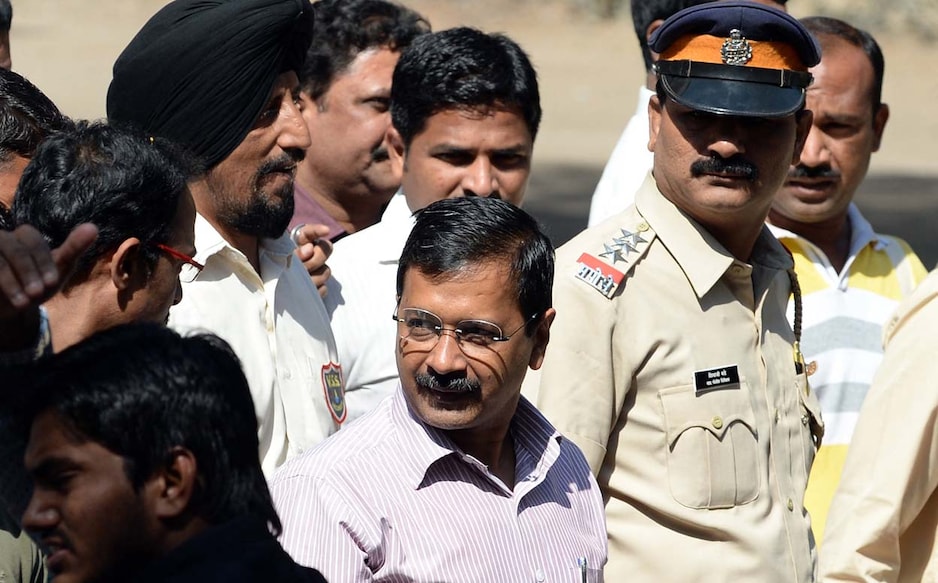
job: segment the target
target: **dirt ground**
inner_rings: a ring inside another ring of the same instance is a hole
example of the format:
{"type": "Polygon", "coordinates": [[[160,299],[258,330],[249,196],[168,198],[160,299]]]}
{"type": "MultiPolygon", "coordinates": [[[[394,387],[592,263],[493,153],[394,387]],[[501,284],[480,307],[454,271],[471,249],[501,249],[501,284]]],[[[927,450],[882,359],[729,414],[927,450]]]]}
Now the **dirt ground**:
{"type": "MultiPolygon", "coordinates": [[[[559,0],[403,0],[426,16],[437,30],[463,24],[506,33],[527,49],[538,71],[545,115],[537,141],[534,172],[526,206],[545,223],[556,243],[562,243],[585,226],[590,196],[606,159],[633,109],[643,66],[629,18],[605,22],[577,12],[559,0]]],[[[902,33],[877,34],[888,63],[883,99],[891,106],[891,116],[881,152],[874,156],[871,173],[858,196],[858,203],[879,230],[907,238],[930,268],[938,261],[938,239],[933,234],[938,212],[938,166],[934,161],[938,131],[938,77],[932,74],[938,47],[902,33]]],[[[103,118],[106,91],[114,59],[144,22],[166,2],[162,0],[13,0],[15,11],[11,43],[14,69],[33,81],[68,114],[80,118],[103,118]]],[[[800,0],[789,0],[789,8],[795,16],[808,16],[799,10],[800,0]]]]}

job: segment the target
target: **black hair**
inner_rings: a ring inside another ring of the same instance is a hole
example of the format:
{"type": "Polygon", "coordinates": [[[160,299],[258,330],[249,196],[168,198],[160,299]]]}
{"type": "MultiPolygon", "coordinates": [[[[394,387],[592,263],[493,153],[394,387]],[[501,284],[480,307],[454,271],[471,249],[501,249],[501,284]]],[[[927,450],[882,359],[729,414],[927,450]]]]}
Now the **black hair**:
{"type": "Polygon", "coordinates": [[[325,94],[335,78],[344,72],[358,54],[369,49],[386,47],[394,51],[400,51],[409,46],[416,37],[430,31],[430,24],[418,13],[394,2],[383,0],[321,0],[311,5],[314,14],[313,40],[307,53],[305,64],[298,71],[301,87],[315,100],[325,94]]]}
{"type": "MultiPolygon", "coordinates": [[[[655,20],[665,20],[680,11],[693,6],[710,2],[714,0],[630,0],[631,13],[634,30],[642,53],[646,71],[650,71],[653,63],[650,49],[647,43],[647,29],[655,20]]],[[[775,0],[775,4],[785,5],[788,0],[775,0]]]]}
{"type": "Polygon", "coordinates": [[[874,115],[878,112],[882,103],[882,90],[885,64],[882,50],[872,35],[845,22],[836,18],[816,16],[801,19],[800,21],[806,29],[814,35],[823,49],[827,37],[837,38],[863,50],[869,60],[874,72],[874,82],[871,88],[871,95],[872,111],[874,115]]]}
{"type": "Polygon", "coordinates": [[[74,227],[86,222],[95,224],[99,231],[97,239],[78,261],[75,273],[66,288],[85,280],[96,260],[128,238],[139,237],[144,260],[151,269],[160,255],[154,244],[166,243],[171,235],[171,224],[177,212],[180,198],[187,190],[186,168],[173,145],[159,139],[152,139],[98,122],[78,122],[72,130],[54,134],[43,142],[25,169],[14,199],[13,212],[17,224],[30,224],[41,233],[51,248],[60,247],[74,227]]]}
{"type": "Polygon", "coordinates": [[[401,254],[397,275],[397,297],[402,296],[405,276],[411,267],[431,278],[445,279],[464,268],[496,261],[502,262],[509,268],[510,280],[515,282],[519,309],[526,318],[536,317],[524,327],[527,335],[532,335],[545,311],[552,306],[552,288],[554,272],[554,251],[550,240],[540,229],[536,220],[520,208],[494,197],[470,196],[439,200],[414,213],[416,221],[401,254]]]}
{"type": "Polygon", "coordinates": [[[29,81],[17,73],[0,68],[0,161],[5,161],[16,155],[29,159],[33,157],[40,142],[52,132],[66,129],[69,124],[68,118],[63,115],[51,100],[29,81]]]}
{"type": "Polygon", "coordinates": [[[137,491],[167,462],[167,456],[176,446],[189,450],[196,460],[198,479],[189,510],[211,524],[219,524],[243,515],[253,515],[265,521],[275,535],[283,528],[274,508],[260,464],[256,416],[250,390],[239,361],[229,345],[215,335],[203,334],[186,337],[154,323],[135,323],[110,328],[41,361],[22,374],[30,389],[20,392],[13,406],[20,431],[26,431],[39,414],[50,411],[57,415],[76,438],[94,442],[123,458],[126,475],[137,491]]]}
{"type": "Polygon", "coordinates": [[[447,109],[515,109],[521,114],[533,140],[536,136],[542,114],[536,73],[527,55],[514,41],[501,34],[487,34],[472,28],[460,27],[420,36],[402,54],[393,74],[390,104],[392,123],[400,134],[405,146],[409,146],[413,138],[424,129],[427,119],[435,114],[447,109]]]}
{"type": "Polygon", "coordinates": [[[0,0],[0,32],[9,31],[12,24],[13,12],[10,0],[0,0]]]}

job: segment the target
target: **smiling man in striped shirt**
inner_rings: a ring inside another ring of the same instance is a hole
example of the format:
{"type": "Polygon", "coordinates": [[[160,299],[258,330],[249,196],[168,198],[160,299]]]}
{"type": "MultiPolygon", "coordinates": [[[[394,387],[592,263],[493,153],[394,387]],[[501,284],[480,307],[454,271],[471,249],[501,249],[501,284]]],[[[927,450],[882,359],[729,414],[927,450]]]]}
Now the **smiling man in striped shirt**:
{"type": "Polygon", "coordinates": [[[299,563],[315,567],[332,581],[600,581],[607,553],[602,497],[580,450],[557,432],[519,393],[527,368],[540,368],[555,312],[551,305],[554,255],[549,241],[528,214],[506,202],[492,198],[468,197],[438,201],[418,212],[415,225],[402,253],[397,279],[397,358],[401,387],[374,410],[315,449],[284,465],[270,486],[284,524],[282,544],[299,563]]]}

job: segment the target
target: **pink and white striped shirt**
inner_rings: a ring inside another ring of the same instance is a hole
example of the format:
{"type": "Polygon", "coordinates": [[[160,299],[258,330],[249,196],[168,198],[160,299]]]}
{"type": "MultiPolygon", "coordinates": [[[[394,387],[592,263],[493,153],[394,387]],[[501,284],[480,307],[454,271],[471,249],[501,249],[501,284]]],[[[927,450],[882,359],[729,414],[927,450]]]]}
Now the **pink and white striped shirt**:
{"type": "Polygon", "coordinates": [[[269,485],[284,526],[281,544],[298,563],[319,569],[331,582],[542,582],[575,583],[600,581],[607,554],[603,500],[581,451],[570,441],[563,438],[523,396],[510,426],[516,455],[516,486],[512,492],[478,460],[460,451],[445,434],[413,416],[399,387],[394,395],[320,445],[283,465],[269,485]]]}

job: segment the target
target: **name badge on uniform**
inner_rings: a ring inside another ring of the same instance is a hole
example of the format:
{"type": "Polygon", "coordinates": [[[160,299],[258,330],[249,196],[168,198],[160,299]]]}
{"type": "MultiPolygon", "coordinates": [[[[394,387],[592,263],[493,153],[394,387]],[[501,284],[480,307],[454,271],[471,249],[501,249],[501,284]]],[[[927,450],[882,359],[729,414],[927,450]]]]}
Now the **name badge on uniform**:
{"type": "Polygon", "coordinates": [[[624,274],[593,256],[586,253],[582,253],[577,262],[577,270],[575,277],[583,281],[601,293],[607,298],[611,298],[618,286],[624,280],[624,274]]]}
{"type": "Polygon", "coordinates": [[[694,380],[695,390],[697,394],[715,390],[732,389],[739,389],[740,383],[738,369],[737,365],[729,365],[706,370],[694,371],[694,380]]]}

